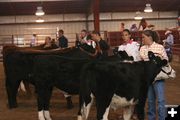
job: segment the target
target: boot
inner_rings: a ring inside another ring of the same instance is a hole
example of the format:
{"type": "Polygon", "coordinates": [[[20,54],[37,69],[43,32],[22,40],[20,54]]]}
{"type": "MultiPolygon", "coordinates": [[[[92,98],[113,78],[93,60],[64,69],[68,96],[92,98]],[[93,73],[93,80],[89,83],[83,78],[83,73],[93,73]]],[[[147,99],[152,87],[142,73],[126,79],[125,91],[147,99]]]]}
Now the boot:
{"type": "Polygon", "coordinates": [[[67,104],[67,109],[72,109],[74,107],[71,99],[71,96],[67,97],[66,96],[67,104]]]}

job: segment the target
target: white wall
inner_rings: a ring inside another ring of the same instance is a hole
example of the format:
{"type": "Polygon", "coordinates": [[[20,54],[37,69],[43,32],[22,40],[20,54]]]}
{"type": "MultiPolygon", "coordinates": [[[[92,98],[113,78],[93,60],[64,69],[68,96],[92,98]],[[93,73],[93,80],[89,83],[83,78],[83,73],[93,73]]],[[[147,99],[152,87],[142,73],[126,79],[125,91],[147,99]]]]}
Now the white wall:
{"type": "MultiPolygon", "coordinates": [[[[56,34],[57,27],[59,27],[59,29],[63,29],[65,33],[70,42],[74,42],[75,38],[75,33],[79,33],[82,29],[86,29],[86,23],[87,23],[85,14],[60,14],[56,15],[45,15],[43,18],[45,19],[45,23],[41,24],[34,23],[37,17],[35,15],[31,16],[0,16],[0,40],[2,40],[2,36],[7,35],[11,36],[12,35],[18,35],[25,36],[24,39],[30,39],[31,35],[35,33],[39,35],[39,39],[44,39],[45,35],[49,35],[53,37],[54,38],[56,34]]],[[[120,13],[101,13],[100,16],[100,30],[103,31],[119,31],[120,27],[120,23],[123,22],[125,23],[125,27],[128,28],[134,23],[138,25],[140,21],[138,21],[134,20],[135,12],[126,12],[122,13],[118,12],[120,13]]],[[[155,29],[158,30],[167,28],[172,27],[177,27],[177,21],[178,13],[179,12],[176,11],[172,12],[160,12],[146,13],[142,13],[143,17],[147,19],[148,24],[152,24],[155,25],[155,29]]],[[[93,30],[94,28],[93,21],[93,16],[91,13],[88,18],[88,26],[89,30],[93,30]]]]}
{"type": "MultiPolygon", "coordinates": [[[[130,28],[132,24],[137,24],[138,27],[140,20],[134,20],[135,12],[125,12],[123,13],[102,13],[100,14],[100,18],[101,22],[100,23],[100,27],[101,31],[118,31],[120,30],[120,26],[121,22],[125,23],[125,28],[129,29],[130,28]]],[[[155,29],[158,30],[164,30],[166,28],[170,28],[177,27],[178,25],[177,16],[178,18],[178,12],[176,11],[172,11],[174,12],[160,12],[146,13],[142,13],[140,14],[144,17],[143,18],[147,19],[147,23],[155,25],[155,29]]],[[[93,30],[93,22],[89,22],[88,25],[90,30],[93,30]]],[[[93,14],[91,14],[88,18],[88,20],[93,20],[93,14]]]]}

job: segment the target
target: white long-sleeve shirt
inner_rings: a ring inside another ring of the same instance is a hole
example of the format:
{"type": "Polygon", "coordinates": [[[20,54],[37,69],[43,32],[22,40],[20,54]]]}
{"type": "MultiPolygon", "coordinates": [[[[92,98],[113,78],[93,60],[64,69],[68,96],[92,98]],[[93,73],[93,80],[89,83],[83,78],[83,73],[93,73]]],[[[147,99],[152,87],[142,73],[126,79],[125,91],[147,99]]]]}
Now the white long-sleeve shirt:
{"type": "Polygon", "coordinates": [[[141,60],[139,51],[139,47],[140,47],[139,43],[138,43],[134,41],[131,41],[125,44],[120,45],[118,49],[118,51],[126,51],[126,52],[128,55],[133,57],[134,61],[140,61],[141,60]]]}

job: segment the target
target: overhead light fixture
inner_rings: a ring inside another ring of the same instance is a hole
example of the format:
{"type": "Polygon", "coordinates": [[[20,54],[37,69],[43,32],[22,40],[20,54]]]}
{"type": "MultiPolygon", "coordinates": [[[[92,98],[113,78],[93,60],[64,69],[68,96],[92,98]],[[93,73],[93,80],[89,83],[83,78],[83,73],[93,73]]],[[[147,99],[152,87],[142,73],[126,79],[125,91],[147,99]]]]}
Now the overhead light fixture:
{"type": "Polygon", "coordinates": [[[151,6],[152,5],[148,3],[147,5],[146,3],[146,6],[144,10],[144,12],[152,12],[153,10],[151,6]]]}
{"type": "Polygon", "coordinates": [[[36,20],[37,23],[40,23],[45,22],[43,21],[45,20],[40,17],[39,16],[36,20]]]}
{"type": "Polygon", "coordinates": [[[136,20],[140,20],[144,17],[141,16],[141,12],[139,11],[137,12],[136,13],[136,14],[134,18],[136,20]]]}
{"type": "Polygon", "coordinates": [[[45,13],[40,5],[39,7],[38,5],[35,15],[37,16],[41,16],[45,14],[45,13]]]}

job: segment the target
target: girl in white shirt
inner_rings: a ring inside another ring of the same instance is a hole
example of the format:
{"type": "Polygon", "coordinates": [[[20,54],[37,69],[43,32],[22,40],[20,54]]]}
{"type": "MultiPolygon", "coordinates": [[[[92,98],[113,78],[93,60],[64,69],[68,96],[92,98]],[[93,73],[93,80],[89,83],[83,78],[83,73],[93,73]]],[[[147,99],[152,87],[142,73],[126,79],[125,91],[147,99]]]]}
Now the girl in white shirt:
{"type": "Polygon", "coordinates": [[[140,61],[141,60],[139,52],[139,47],[140,47],[139,43],[136,42],[131,39],[131,34],[129,30],[128,29],[124,29],[122,33],[122,37],[124,41],[124,43],[123,44],[119,46],[118,51],[126,51],[126,52],[128,55],[133,57],[134,61],[140,61]]]}

